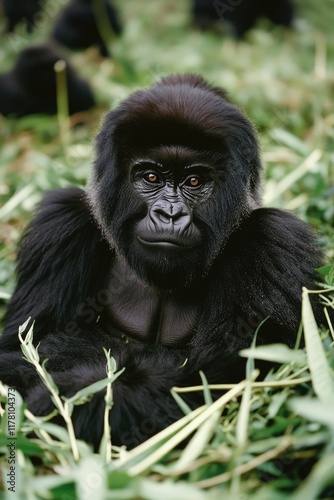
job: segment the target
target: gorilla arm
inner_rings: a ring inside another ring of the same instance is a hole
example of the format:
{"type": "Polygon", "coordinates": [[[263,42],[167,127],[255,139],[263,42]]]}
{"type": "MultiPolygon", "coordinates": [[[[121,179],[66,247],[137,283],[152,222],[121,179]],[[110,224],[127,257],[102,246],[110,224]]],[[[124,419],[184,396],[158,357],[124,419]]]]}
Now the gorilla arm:
{"type": "MultiPolygon", "coordinates": [[[[314,234],[307,225],[289,212],[273,208],[259,208],[251,213],[231,239],[228,245],[230,279],[233,284],[235,297],[244,318],[250,318],[254,315],[254,311],[259,311],[258,320],[268,317],[268,321],[261,328],[258,340],[262,343],[284,342],[293,347],[295,338],[301,319],[301,308],[302,286],[312,290],[319,288],[316,284],[320,279],[316,269],[322,265],[322,254],[316,247],[314,234]]],[[[316,296],[311,299],[316,319],[320,324],[324,319],[322,309],[316,296]]]]}
{"type": "MultiPolygon", "coordinates": [[[[43,341],[40,347],[40,353],[49,359],[46,366],[52,375],[62,395],[70,397],[84,387],[106,377],[106,360],[102,351],[102,346],[110,347],[111,355],[116,359],[117,369],[126,368],[113,384],[113,405],[110,414],[110,422],[112,433],[112,441],[114,445],[125,445],[130,448],[134,447],[158,432],[182,416],[183,414],[169,391],[174,385],[186,386],[202,384],[198,371],[202,369],[210,380],[230,382],[244,378],[244,360],[236,362],[237,353],[233,356],[224,354],[223,350],[215,347],[193,349],[190,360],[187,356],[187,350],[173,349],[157,344],[145,344],[132,339],[123,339],[111,337],[96,327],[84,338],[71,338],[63,335],[51,336],[43,341]]],[[[103,434],[104,390],[93,396],[92,400],[87,404],[75,407],[72,419],[77,437],[89,442],[97,449],[103,434]]],[[[26,400],[29,408],[35,415],[46,415],[54,409],[47,389],[40,382],[28,391],[26,400]]],[[[204,404],[203,394],[199,392],[183,398],[193,408],[204,404]]]]}
{"type": "Polygon", "coordinates": [[[113,255],[102,237],[96,224],[92,219],[85,197],[84,191],[78,188],[68,188],[50,192],[43,200],[36,216],[25,233],[18,257],[18,280],[16,289],[11,299],[5,318],[5,331],[0,340],[0,351],[17,349],[19,345],[17,334],[19,326],[30,317],[36,321],[34,332],[35,341],[39,341],[51,331],[63,329],[67,321],[75,320],[77,314],[76,307],[97,289],[101,288],[100,280],[104,279],[105,267],[109,265],[113,255]]]}

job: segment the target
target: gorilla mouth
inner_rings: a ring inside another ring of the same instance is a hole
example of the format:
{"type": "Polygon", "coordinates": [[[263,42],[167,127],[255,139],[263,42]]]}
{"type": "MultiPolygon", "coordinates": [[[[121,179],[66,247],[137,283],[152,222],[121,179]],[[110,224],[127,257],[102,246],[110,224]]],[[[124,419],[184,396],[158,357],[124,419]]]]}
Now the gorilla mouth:
{"type": "Polygon", "coordinates": [[[143,238],[138,236],[138,241],[139,239],[140,243],[148,247],[154,248],[169,249],[177,248],[182,249],[189,248],[189,241],[187,245],[186,242],[179,239],[173,238],[167,236],[160,238],[154,237],[156,238],[143,238]]]}

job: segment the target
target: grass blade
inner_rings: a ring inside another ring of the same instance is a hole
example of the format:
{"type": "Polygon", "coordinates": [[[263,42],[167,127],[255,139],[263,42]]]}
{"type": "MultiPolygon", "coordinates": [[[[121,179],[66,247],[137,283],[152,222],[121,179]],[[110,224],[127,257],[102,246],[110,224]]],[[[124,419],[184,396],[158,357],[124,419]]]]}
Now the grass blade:
{"type": "Polygon", "coordinates": [[[332,372],[330,370],[324,349],[322,343],[309,299],[309,291],[305,288],[303,288],[302,301],[302,320],[303,324],[307,356],[314,390],[319,399],[326,402],[330,399],[334,399],[334,381],[332,372]]]}

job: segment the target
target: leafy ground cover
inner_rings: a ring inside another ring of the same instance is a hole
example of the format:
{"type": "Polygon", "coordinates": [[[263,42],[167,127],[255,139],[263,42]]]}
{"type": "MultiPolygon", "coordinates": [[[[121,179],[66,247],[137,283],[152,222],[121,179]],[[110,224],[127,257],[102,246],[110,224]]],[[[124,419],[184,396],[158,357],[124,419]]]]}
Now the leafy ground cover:
{"type": "MultiPolygon", "coordinates": [[[[33,116],[15,120],[0,119],[0,308],[2,315],[14,282],[14,263],[19,235],[45,190],[74,184],[85,186],[93,156],[93,138],[103,114],[136,88],[148,85],[162,75],[173,72],[199,72],[210,81],[227,89],[232,100],[246,111],[259,130],[264,160],[264,204],[291,210],[313,226],[319,235],[319,242],[326,255],[326,266],[322,272],[324,282],[323,303],[333,308],[334,214],[334,39],[331,16],[334,0],[299,0],[295,28],[291,33],[262,23],[239,44],[226,33],[200,33],[190,27],[189,2],[170,0],[118,0],[125,25],[124,36],[111,44],[113,59],[101,60],[94,49],[69,55],[73,64],[92,84],[98,103],[97,110],[70,118],[33,116]]],[[[25,356],[33,361],[55,398],[58,410],[67,419],[67,428],[61,428],[26,411],[17,392],[15,409],[17,440],[15,446],[16,498],[95,499],[222,499],[276,499],[311,500],[334,497],[334,371],[333,324],[320,331],[315,327],[308,299],[308,292],[304,290],[301,335],[305,336],[306,348],[292,350],[279,346],[248,350],[248,375],[246,380],[233,387],[225,387],[227,393],[212,404],[212,396],[218,387],[209,387],[203,376],[203,386],[189,389],[203,391],[206,405],[192,413],[183,403],[181,390],[175,388],[174,395],[185,410],[184,419],[131,452],[108,447],[108,425],[100,452],[95,455],[86,444],[76,440],[71,430],[70,415],[74,404],[80,404],[101,387],[95,386],[69,401],[57,400],[56,388],[39,362],[29,337],[25,337],[23,348],[25,356]],[[256,361],[259,357],[277,361],[279,365],[262,384],[256,381],[256,361]],[[190,437],[183,450],[178,444],[190,437]]],[[[19,49],[47,38],[53,19],[51,13],[31,36],[20,29],[12,36],[1,35],[0,54],[1,70],[11,68],[19,49]]],[[[7,482],[10,454],[7,435],[10,410],[4,411],[9,389],[1,386],[0,463],[3,472],[0,493],[14,499],[7,482]]],[[[108,359],[108,380],[100,383],[109,386],[106,412],[112,402],[112,381],[118,374],[112,360],[108,359]]]]}

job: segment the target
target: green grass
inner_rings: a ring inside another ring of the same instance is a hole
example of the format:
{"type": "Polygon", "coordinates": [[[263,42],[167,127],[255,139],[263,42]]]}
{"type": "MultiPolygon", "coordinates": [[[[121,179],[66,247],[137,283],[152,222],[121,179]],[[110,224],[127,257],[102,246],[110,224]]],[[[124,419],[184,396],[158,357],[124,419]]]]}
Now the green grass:
{"type": "MultiPolygon", "coordinates": [[[[76,125],[77,117],[71,118],[70,132],[65,117],[28,117],[18,120],[0,119],[0,285],[1,314],[14,286],[14,262],[19,236],[45,190],[71,185],[85,185],[93,156],[93,138],[103,114],[136,88],[149,85],[161,76],[171,72],[198,72],[211,82],[226,88],[232,100],[244,109],[259,131],[264,165],[264,204],[291,210],[314,227],[326,256],[325,283],[328,288],[322,297],[329,307],[333,307],[334,274],[330,267],[334,260],[334,118],[333,95],[334,67],[334,37],[332,25],[333,0],[318,2],[300,0],[295,30],[290,32],[260,24],[241,44],[226,35],[197,32],[190,27],[189,2],[170,0],[117,0],[126,26],[124,36],[111,44],[113,60],[101,60],[94,49],[70,55],[71,61],[78,71],[91,82],[98,102],[97,110],[80,116],[81,125],[76,125]]],[[[303,334],[306,339],[306,349],[289,350],[278,346],[249,352],[249,380],[228,390],[224,397],[211,406],[209,388],[203,378],[203,387],[191,390],[203,390],[208,405],[185,416],[183,420],[129,453],[115,448],[109,453],[105,443],[98,455],[85,444],[74,439],[69,426],[62,428],[28,413],[17,397],[16,411],[19,428],[17,444],[17,498],[37,499],[41,498],[68,499],[76,498],[151,499],[276,499],[310,500],[334,497],[334,393],[333,386],[334,364],[333,331],[318,332],[314,325],[305,292],[303,314],[303,334]],[[256,383],[253,358],[259,356],[277,360],[281,364],[262,384],[256,383]],[[186,436],[193,436],[184,451],[178,446],[186,436]]],[[[30,37],[19,29],[15,37],[1,40],[0,54],[3,70],[10,68],[16,57],[15,49],[46,38],[52,22],[52,17],[30,37]]],[[[8,419],[3,409],[8,390],[1,388],[0,465],[6,474],[8,463],[5,432],[8,419]]],[[[68,417],[72,405],[82,402],[80,395],[63,410],[68,417]]],[[[182,398],[182,392],[175,388],[175,398],[182,398]]],[[[111,360],[109,378],[115,371],[111,360]]],[[[51,389],[55,390],[52,382],[46,377],[51,389]]]]}

